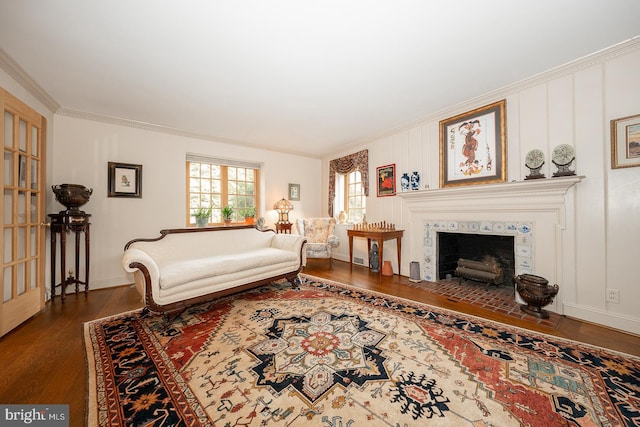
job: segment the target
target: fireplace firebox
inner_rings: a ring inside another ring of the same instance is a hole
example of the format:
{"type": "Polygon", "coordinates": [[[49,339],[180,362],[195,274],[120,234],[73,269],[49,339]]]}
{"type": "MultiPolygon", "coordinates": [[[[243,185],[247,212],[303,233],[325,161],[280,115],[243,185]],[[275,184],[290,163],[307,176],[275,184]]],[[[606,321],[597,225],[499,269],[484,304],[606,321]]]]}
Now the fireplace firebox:
{"type": "Polygon", "coordinates": [[[439,232],[437,242],[438,278],[443,279],[456,276],[481,282],[498,285],[511,283],[515,272],[514,236],[439,232]],[[500,270],[500,277],[493,277],[478,275],[460,273],[460,259],[464,260],[467,268],[472,267],[474,263],[482,264],[495,263],[500,270]]]}

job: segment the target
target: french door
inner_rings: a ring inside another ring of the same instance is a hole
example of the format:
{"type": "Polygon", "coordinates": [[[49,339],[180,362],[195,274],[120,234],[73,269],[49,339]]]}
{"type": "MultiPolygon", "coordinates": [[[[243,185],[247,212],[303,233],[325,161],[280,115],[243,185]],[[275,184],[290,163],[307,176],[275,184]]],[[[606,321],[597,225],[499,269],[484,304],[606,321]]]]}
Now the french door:
{"type": "Polygon", "coordinates": [[[45,223],[45,195],[44,188],[46,119],[0,87],[0,133],[3,143],[4,158],[0,168],[0,176],[2,180],[3,195],[0,211],[2,222],[2,232],[0,236],[0,245],[2,249],[2,271],[0,277],[0,287],[2,294],[0,309],[0,337],[5,334],[41,310],[45,300],[45,229],[40,225],[45,223]]]}

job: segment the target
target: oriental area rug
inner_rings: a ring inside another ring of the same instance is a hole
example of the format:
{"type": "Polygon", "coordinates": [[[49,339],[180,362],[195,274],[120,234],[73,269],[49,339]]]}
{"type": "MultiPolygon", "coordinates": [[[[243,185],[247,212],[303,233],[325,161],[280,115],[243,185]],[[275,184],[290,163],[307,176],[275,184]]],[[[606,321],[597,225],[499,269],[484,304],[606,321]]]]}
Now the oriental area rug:
{"type": "Polygon", "coordinates": [[[301,283],[280,282],[189,308],[169,322],[140,310],[86,323],[84,329],[89,375],[88,426],[316,426],[339,427],[362,426],[631,426],[640,424],[640,358],[635,357],[502,324],[301,274],[301,283]]]}

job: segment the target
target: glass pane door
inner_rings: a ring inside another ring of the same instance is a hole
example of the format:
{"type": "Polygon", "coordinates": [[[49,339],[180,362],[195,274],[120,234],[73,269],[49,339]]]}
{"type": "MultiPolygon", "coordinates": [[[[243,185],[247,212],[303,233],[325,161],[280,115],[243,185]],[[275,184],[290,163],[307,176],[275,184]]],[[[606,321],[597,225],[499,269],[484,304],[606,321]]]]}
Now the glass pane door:
{"type": "Polygon", "coordinates": [[[43,166],[45,119],[32,109],[2,89],[0,89],[0,104],[2,111],[0,118],[0,134],[3,140],[2,184],[3,189],[1,245],[3,249],[1,285],[2,289],[2,298],[0,306],[0,337],[39,311],[44,304],[45,281],[44,274],[44,232],[40,225],[44,220],[44,184],[40,179],[44,175],[43,166]]]}

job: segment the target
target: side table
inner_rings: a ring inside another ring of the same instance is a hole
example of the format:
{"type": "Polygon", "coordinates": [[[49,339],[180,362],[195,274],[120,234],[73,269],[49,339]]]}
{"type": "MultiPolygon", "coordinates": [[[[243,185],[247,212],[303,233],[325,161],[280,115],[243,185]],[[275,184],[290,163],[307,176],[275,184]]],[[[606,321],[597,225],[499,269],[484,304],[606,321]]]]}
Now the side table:
{"type": "MultiPolygon", "coordinates": [[[[383,261],[384,245],[385,240],[395,239],[397,243],[396,247],[397,251],[398,270],[400,270],[401,262],[401,241],[404,230],[380,230],[376,229],[372,230],[355,230],[351,229],[347,231],[349,242],[350,272],[352,271],[353,265],[353,237],[365,238],[367,239],[368,253],[369,255],[371,248],[371,240],[376,240],[379,250],[379,258],[381,266],[383,261]]],[[[382,281],[382,268],[380,268],[379,275],[379,280],[382,281]]]]}
{"type": "Polygon", "coordinates": [[[276,223],[276,231],[277,233],[286,234],[291,234],[292,225],[294,224],[290,223],[276,223]]]}
{"type": "Polygon", "coordinates": [[[48,215],[51,219],[51,225],[50,229],[51,235],[51,299],[53,300],[56,295],[56,287],[60,287],[61,300],[64,302],[66,295],[66,287],[75,283],[75,292],[79,293],[79,285],[83,285],[86,298],[89,287],[90,245],[90,224],[89,220],[92,215],[81,212],[64,212],[48,215]],[[66,276],[66,235],[71,232],[75,232],[75,271],[70,271],[66,276]],[[85,265],[84,280],[79,280],[81,235],[84,232],[84,251],[85,265]],[[56,266],[57,236],[60,235],[60,282],[56,284],[56,266]]]}

